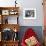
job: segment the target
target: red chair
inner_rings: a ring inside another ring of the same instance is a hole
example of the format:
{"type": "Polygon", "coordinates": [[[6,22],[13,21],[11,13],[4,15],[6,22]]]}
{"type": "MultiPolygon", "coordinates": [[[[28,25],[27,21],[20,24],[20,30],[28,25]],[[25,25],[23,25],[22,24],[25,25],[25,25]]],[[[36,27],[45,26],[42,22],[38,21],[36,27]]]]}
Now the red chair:
{"type": "MultiPolygon", "coordinates": [[[[22,39],[21,45],[23,46],[27,46],[25,42],[25,39],[29,39],[28,38],[33,36],[36,37],[37,40],[37,35],[36,34],[32,28],[28,28],[24,35],[24,37],[22,39]]],[[[41,45],[38,41],[37,44],[34,46],[41,46],[41,45]]]]}

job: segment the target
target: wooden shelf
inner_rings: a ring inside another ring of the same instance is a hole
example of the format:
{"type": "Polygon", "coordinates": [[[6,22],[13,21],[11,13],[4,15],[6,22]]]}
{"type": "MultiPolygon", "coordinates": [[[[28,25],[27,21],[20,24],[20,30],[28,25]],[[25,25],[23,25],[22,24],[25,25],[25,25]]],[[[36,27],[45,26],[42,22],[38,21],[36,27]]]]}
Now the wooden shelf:
{"type": "Polygon", "coordinates": [[[18,32],[19,30],[19,25],[17,24],[1,24],[0,27],[1,25],[1,30],[2,30],[6,28],[12,29],[14,31],[15,28],[18,32]]]}
{"type": "Polygon", "coordinates": [[[0,10],[8,10],[6,9],[10,10],[14,9],[17,10],[20,8],[18,7],[0,7],[0,10]]]}
{"type": "Polygon", "coordinates": [[[14,40],[16,41],[9,40],[11,41],[2,41],[6,43],[11,42],[9,43],[15,42],[19,42],[19,40],[14,40]]]}
{"type": "MultiPolygon", "coordinates": [[[[0,32],[3,33],[3,30],[7,28],[9,29],[12,29],[10,31],[12,30],[12,31],[14,31],[14,33],[15,33],[15,30],[18,33],[19,29],[20,29],[19,24],[18,24],[18,17],[19,17],[19,7],[0,7],[0,20],[1,20],[1,24],[0,24],[0,32]],[[8,21],[7,17],[9,17],[9,16],[14,16],[15,17],[17,16],[16,20],[17,19],[17,24],[9,24],[8,21]],[[13,12],[13,14],[9,12],[13,12]],[[2,12],[3,11],[3,12],[2,12]],[[17,13],[16,12],[17,12],[17,13]],[[15,13],[16,13],[16,14],[15,13]],[[5,19],[6,18],[6,19],[5,19]]],[[[20,41],[17,39],[17,42],[15,38],[15,41],[12,40],[14,39],[15,36],[13,37],[13,39],[11,39],[9,41],[4,41],[4,39],[2,39],[3,37],[1,37],[0,46],[18,46],[18,42],[20,41]]],[[[1,35],[2,36],[2,34],[1,35]]],[[[18,38],[18,37],[16,36],[18,38]]],[[[4,35],[4,34],[3,35],[4,35]]],[[[13,35],[13,34],[12,34],[13,35]]],[[[14,35],[15,35],[15,34],[14,35]]],[[[17,35],[17,34],[16,34],[17,35]]]]}

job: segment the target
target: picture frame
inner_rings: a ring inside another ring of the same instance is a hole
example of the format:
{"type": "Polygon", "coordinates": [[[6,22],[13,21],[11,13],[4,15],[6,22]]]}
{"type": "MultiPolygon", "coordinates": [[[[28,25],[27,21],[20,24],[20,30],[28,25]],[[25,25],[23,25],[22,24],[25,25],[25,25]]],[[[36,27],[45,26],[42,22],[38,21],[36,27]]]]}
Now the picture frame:
{"type": "Polygon", "coordinates": [[[24,8],[23,13],[23,18],[26,19],[36,19],[36,8],[24,8]]]}
{"type": "Polygon", "coordinates": [[[2,10],[2,15],[9,15],[9,10],[2,10]]]}

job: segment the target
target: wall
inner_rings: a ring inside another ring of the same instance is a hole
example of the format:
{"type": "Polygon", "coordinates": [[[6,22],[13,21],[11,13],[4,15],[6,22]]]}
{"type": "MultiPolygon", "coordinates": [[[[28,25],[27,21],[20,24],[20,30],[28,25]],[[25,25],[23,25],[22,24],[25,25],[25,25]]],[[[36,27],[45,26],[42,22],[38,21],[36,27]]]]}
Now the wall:
{"type": "MultiPolygon", "coordinates": [[[[42,0],[23,0],[19,1],[21,0],[17,0],[18,5],[19,5],[21,10],[20,11],[19,24],[22,26],[43,26],[43,11],[42,0]],[[26,8],[36,8],[36,19],[28,19],[30,20],[26,19],[28,20],[23,19],[23,9],[26,8]]],[[[4,7],[5,5],[5,7],[10,6],[15,6],[15,5],[14,1],[16,0],[9,0],[10,1],[6,0],[0,0],[0,6],[4,7]]]]}
{"type": "Polygon", "coordinates": [[[25,1],[21,0],[21,1],[18,0],[18,3],[19,1],[22,7],[22,9],[27,8],[36,8],[36,19],[32,20],[34,19],[27,20],[29,19],[25,20],[23,18],[23,12],[21,11],[22,12],[20,16],[20,25],[23,26],[43,26],[43,12],[42,8],[43,8],[42,4],[42,0],[23,0],[25,1]]]}
{"type": "Polygon", "coordinates": [[[0,0],[0,6],[3,7],[7,7],[14,6],[14,1],[16,0],[0,0]]]}

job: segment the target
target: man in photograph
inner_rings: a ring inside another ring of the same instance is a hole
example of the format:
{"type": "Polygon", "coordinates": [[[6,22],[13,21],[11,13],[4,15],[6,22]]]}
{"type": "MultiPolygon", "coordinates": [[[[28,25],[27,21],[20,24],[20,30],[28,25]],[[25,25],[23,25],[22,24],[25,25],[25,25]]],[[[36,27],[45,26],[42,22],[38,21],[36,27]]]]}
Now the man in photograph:
{"type": "Polygon", "coordinates": [[[25,13],[25,17],[34,17],[34,10],[26,10],[25,13]]]}

